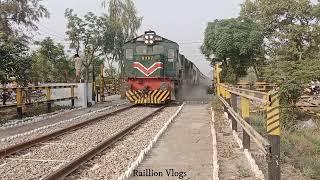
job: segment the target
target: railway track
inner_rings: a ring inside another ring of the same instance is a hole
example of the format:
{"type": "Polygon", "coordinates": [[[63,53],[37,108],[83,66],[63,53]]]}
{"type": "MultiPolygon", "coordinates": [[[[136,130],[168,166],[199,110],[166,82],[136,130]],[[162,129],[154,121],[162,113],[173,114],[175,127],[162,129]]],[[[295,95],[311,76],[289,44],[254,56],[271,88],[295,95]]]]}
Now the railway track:
{"type": "Polygon", "coordinates": [[[155,108],[146,108],[132,107],[130,106],[104,116],[98,117],[88,121],[31,140],[26,142],[9,147],[0,151],[0,179],[61,179],[74,171],[82,164],[94,157],[98,153],[109,147],[121,138],[129,133],[141,124],[151,118],[158,112],[162,111],[165,107],[155,108]]]}

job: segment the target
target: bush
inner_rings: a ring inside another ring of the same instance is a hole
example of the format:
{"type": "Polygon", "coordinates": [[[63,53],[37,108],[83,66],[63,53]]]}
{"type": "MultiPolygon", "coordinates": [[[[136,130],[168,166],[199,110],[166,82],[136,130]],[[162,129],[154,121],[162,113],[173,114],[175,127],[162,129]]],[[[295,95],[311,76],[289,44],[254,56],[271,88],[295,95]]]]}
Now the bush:
{"type": "Polygon", "coordinates": [[[295,168],[300,169],[303,174],[308,177],[314,179],[320,179],[320,136],[319,129],[315,130],[306,129],[304,130],[289,131],[283,130],[281,137],[281,156],[282,162],[292,164],[295,168]]]}

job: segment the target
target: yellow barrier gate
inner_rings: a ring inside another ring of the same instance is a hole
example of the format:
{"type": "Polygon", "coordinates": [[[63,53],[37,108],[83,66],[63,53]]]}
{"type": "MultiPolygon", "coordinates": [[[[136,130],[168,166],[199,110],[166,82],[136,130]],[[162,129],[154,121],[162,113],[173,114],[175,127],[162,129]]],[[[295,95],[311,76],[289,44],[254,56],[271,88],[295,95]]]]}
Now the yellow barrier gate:
{"type": "Polygon", "coordinates": [[[18,118],[22,118],[23,116],[23,106],[28,105],[39,104],[43,103],[47,104],[47,111],[49,114],[52,110],[52,103],[54,102],[71,100],[71,106],[74,107],[75,103],[76,95],[75,97],[75,92],[74,88],[78,86],[75,85],[71,85],[67,86],[39,86],[27,87],[7,88],[0,88],[0,91],[5,92],[15,92],[16,94],[16,103],[9,105],[0,105],[0,109],[11,108],[17,107],[17,114],[18,118]],[[23,92],[31,91],[34,90],[46,90],[46,100],[44,101],[30,102],[24,103],[23,100],[23,92]],[[67,89],[65,88],[70,88],[70,97],[65,98],[53,99],[52,100],[51,94],[51,90],[54,89],[67,89]]]}
{"type": "Polygon", "coordinates": [[[269,180],[280,180],[281,176],[280,171],[280,118],[279,101],[278,92],[273,90],[266,92],[264,92],[271,89],[275,89],[276,86],[265,83],[257,83],[253,86],[261,91],[246,89],[241,88],[250,85],[246,83],[244,84],[227,85],[220,82],[220,77],[221,69],[219,64],[215,64],[215,70],[214,77],[216,80],[216,91],[217,95],[224,105],[224,110],[228,113],[232,123],[232,130],[237,131],[238,124],[240,124],[243,130],[243,148],[250,150],[250,139],[252,138],[262,152],[264,152],[267,158],[268,166],[268,174],[267,176],[269,180]],[[250,101],[262,103],[266,112],[267,116],[265,121],[267,138],[262,137],[250,124],[250,101]],[[240,107],[238,107],[238,96],[240,100],[240,107]]]}
{"type": "Polygon", "coordinates": [[[241,88],[233,89],[235,88],[221,83],[216,86],[218,94],[221,100],[224,104],[224,110],[230,115],[232,123],[232,129],[237,131],[237,124],[241,125],[243,129],[243,145],[244,149],[250,149],[250,139],[253,138],[255,142],[258,146],[261,151],[265,152],[268,162],[268,180],[280,180],[281,175],[280,174],[280,120],[279,99],[276,91],[272,91],[266,94],[260,92],[248,91],[245,89],[239,89],[241,88]],[[267,140],[258,133],[254,129],[250,124],[250,101],[257,101],[264,104],[266,108],[265,109],[267,113],[267,118],[265,121],[266,124],[267,140]],[[240,106],[239,108],[237,100],[240,96],[240,106]]]}
{"type": "Polygon", "coordinates": [[[278,92],[269,92],[268,97],[268,104],[266,109],[267,113],[267,129],[268,139],[271,145],[271,151],[270,156],[268,160],[268,168],[269,172],[268,175],[268,179],[271,179],[280,180],[281,175],[280,168],[280,116],[279,101],[278,92]]]}

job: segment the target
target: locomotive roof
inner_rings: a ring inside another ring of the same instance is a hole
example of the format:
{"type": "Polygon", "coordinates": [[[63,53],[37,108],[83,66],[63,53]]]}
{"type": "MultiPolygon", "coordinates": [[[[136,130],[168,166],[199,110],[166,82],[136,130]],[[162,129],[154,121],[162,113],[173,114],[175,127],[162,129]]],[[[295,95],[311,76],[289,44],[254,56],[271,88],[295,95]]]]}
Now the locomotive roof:
{"type": "MultiPolygon", "coordinates": [[[[140,41],[142,42],[145,40],[143,39],[145,34],[143,34],[139,36],[126,42],[125,43],[125,44],[129,43],[140,42],[140,41]]],[[[160,41],[165,41],[170,43],[174,43],[178,45],[178,43],[163,37],[156,34],[155,35],[156,38],[161,38],[162,40],[160,41]]]]}

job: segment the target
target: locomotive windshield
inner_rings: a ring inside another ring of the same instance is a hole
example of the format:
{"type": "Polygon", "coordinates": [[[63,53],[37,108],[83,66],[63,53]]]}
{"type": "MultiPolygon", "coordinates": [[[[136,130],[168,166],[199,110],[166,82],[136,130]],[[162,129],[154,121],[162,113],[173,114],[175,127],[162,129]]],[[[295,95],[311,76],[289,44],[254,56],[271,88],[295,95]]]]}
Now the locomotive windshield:
{"type": "Polygon", "coordinates": [[[136,54],[139,55],[146,55],[147,53],[147,46],[137,46],[136,49],[136,54]]]}
{"type": "Polygon", "coordinates": [[[164,52],[164,47],[159,45],[154,45],[156,46],[137,46],[136,49],[136,54],[139,55],[154,55],[163,54],[164,52]]]}
{"type": "Polygon", "coordinates": [[[164,52],[164,47],[162,46],[156,45],[154,46],[153,47],[153,54],[163,54],[164,52]]]}

